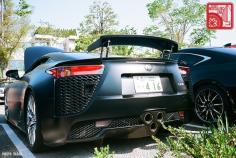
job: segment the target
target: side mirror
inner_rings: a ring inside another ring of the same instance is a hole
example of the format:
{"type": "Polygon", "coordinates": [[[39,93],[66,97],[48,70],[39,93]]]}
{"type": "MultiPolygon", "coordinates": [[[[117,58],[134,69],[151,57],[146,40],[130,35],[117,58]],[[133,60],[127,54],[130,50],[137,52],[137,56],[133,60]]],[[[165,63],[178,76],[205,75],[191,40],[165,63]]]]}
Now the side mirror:
{"type": "Polygon", "coordinates": [[[18,79],[19,79],[19,77],[18,70],[9,70],[6,72],[6,76],[11,78],[18,79]]]}

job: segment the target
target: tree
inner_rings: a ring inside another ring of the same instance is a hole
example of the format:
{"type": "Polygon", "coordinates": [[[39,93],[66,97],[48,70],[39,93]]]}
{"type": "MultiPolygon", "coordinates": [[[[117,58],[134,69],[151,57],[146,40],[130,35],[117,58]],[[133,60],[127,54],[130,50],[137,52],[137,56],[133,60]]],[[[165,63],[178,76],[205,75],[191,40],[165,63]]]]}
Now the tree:
{"type": "MultiPolygon", "coordinates": [[[[116,46],[112,48],[111,53],[112,54],[120,56],[127,56],[131,55],[134,51],[134,47],[132,46],[116,46]]],[[[126,26],[126,27],[118,31],[113,33],[114,34],[132,35],[138,34],[137,33],[137,32],[135,28],[134,27],[126,26]]]]}
{"type": "Polygon", "coordinates": [[[28,32],[30,28],[31,27],[29,23],[28,16],[32,12],[30,8],[31,8],[26,2],[25,0],[20,0],[16,11],[14,8],[14,5],[12,0],[7,0],[7,1],[0,5],[4,5],[4,10],[0,11],[3,12],[3,20],[5,20],[1,23],[0,34],[1,35],[0,42],[0,76],[2,76],[3,70],[6,67],[11,56],[14,51],[21,46],[21,42],[28,32]]]}
{"type": "Polygon", "coordinates": [[[28,4],[27,4],[26,0],[19,0],[18,8],[15,13],[19,16],[23,16],[28,15],[32,13],[31,6],[28,4]]]}
{"type": "Polygon", "coordinates": [[[47,22],[43,22],[42,21],[41,26],[37,27],[34,32],[34,34],[49,35],[51,35],[57,37],[62,37],[77,36],[77,34],[76,29],[67,29],[55,28],[54,26],[47,22]]]}
{"type": "Polygon", "coordinates": [[[100,1],[94,1],[92,5],[89,8],[89,13],[87,16],[86,15],[84,20],[80,25],[79,32],[82,34],[104,34],[108,32],[113,31],[114,27],[118,25],[117,16],[114,12],[109,3],[105,1],[104,2],[100,1]]]}
{"type": "MultiPolygon", "coordinates": [[[[90,44],[100,37],[100,34],[81,34],[76,42],[76,46],[75,50],[78,51],[85,51],[90,44]]],[[[130,55],[133,51],[133,47],[131,46],[115,46],[117,47],[113,47],[111,51],[111,54],[116,55],[126,56],[130,55]]],[[[137,32],[135,28],[134,27],[126,26],[126,27],[117,31],[114,30],[106,33],[106,35],[124,34],[125,35],[129,34],[132,35],[137,34],[137,32]]]]}
{"type": "Polygon", "coordinates": [[[114,12],[111,6],[108,2],[102,1],[94,1],[92,5],[89,8],[89,14],[85,16],[84,21],[81,22],[78,30],[79,34],[79,38],[76,42],[76,46],[75,50],[78,51],[82,51],[86,50],[88,45],[90,44],[100,36],[106,34],[112,34],[116,33],[115,28],[118,24],[117,16],[114,12]]]}
{"type": "Polygon", "coordinates": [[[143,34],[148,35],[156,36],[164,38],[168,38],[168,37],[167,33],[166,33],[162,31],[160,31],[160,28],[158,26],[154,25],[147,27],[143,30],[143,34]]]}
{"type": "Polygon", "coordinates": [[[76,39],[76,45],[75,50],[79,52],[84,51],[86,51],[88,46],[96,39],[96,37],[92,35],[87,35],[81,34],[78,39],[77,41],[76,39]]]}
{"type": "Polygon", "coordinates": [[[176,41],[182,46],[195,45],[203,45],[207,43],[210,39],[214,37],[215,31],[210,31],[206,29],[204,24],[205,22],[205,5],[199,3],[199,0],[181,0],[182,4],[179,6],[175,4],[172,0],[153,0],[151,3],[147,4],[148,12],[151,19],[156,22],[158,26],[146,28],[144,31],[145,34],[149,34],[153,32],[162,37],[166,37],[176,41]],[[190,39],[187,39],[188,35],[190,36],[190,39]],[[205,36],[199,36],[200,34],[205,36]]]}

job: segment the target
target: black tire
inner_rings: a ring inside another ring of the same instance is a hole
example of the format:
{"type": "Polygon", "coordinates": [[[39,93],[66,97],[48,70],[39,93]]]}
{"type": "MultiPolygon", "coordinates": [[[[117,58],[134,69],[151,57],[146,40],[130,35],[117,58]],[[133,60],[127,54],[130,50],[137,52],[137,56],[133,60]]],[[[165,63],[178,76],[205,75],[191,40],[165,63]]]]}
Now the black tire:
{"type": "Polygon", "coordinates": [[[7,104],[6,97],[4,97],[4,103],[5,115],[5,119],[7,123],[9,120],[9,115],[8,108],[7,104]]]}
{"type": "Polygon", "coordinates": [[[36,103],[34,97],[33,93],[29,93],[27,97],[27,99],[25,108],[25,116],[26,130],[28,143],[31,151],[37,153],[37,152],[41,152],[44,148],[42,136],[41,131],[40,122],[40,118],[38,112],[36,103]],[[35,122],[34,127],[32,127],[32,125],[33,124],[29,123],[29,115],[31,115],[27,113],[30,111],[28,111],[30,107],[30,102],[32,98],[34,102],[34,109],[35,115],[34,120],[36,118],[35,122]],[[34,130],[35,136],[34,142],[33,140],[29,130],[30,128],[35,128],[31,130],[34,130]]]}
{"type": "Polygon", "coordinates": [[[226,113],[229,106],[228,98],[225,92],[216,86],[214,85],[207,85],[203,86],[200,86],[196,91],[194,101],[194,111],[196,115],[202,122],[210,124],[217,122],[218,118],[220,118],[224,119],[226,113]]]}

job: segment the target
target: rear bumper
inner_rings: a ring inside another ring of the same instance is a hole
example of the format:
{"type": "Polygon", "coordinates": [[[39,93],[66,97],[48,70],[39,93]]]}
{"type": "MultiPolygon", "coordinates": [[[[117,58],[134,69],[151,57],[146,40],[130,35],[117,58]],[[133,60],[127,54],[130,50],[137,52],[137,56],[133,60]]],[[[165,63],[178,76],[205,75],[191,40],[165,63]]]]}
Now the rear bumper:
{"type": "Polygon", "coordinates": [[[145,112],[150,111],[162,111],[166,113],[182,111],[192,108],[189,107],[187,94],[178,94],[180,95],[156,96],[145,97],[143,96],[137,96],[134,98],[129,97],[125,98],[113,97],[99,97],[94,100],[87,108],[84,112],[76,116],[56,117],[47,118],[43,117],[41,121],[42,133],[45,143],[49,145],[58,145],[66,143],[75,142],[80,142],[91,141],[107,137],[116,136],[120,137],[131,138],[146,137],[151,135],[150,131],[148,130],[149,126],[142,121],[141,117],[145,112]],[[115,122],[116,126],[109,126],[103,129],[97,130],[95,126],[96,121],[100,120],[107,120],[115,122]],[[70,137],[73,131],[78,133],[76,134],[72,134],[79,137],[70,137]],[[130,118],[135,118],[135,124],[133,120],[126,120],[130,118]],[[131,121],[130,123],[127,121],[131,121]]]}
{"type": "Polygon", "coordinates": [[[108,128],[103,130],[97,134],[93,136],[88,138],[78,139],[72,139],[68,138],[68,134],[63,137],[55,137],[55,134],[57,134],[60,132],[55,133],[54,136],[54,140],[51,136],[50,139],[45,140],[45,137],[44,139],[44,143],[49,146],[57,146],[69,143],[85,142],[89,142],[99,140],[106,138],[114,137],[117,138],[138,138],[147,137],[151,135],[147,128],[143,123],[142,125],[132,126],[116,128],[108,128]]]}
{"type": "Polygon", "coordinates": [[[114,96],[97,97],[88,107],[86,111],[80,115],[78,116],[82,120],[86,120],[90,119],[90,120],[106,118],[113,118],[126,117],[131,115],[138,116],[144,112],[145,111],[155,109],[163,110],[168,113],[169,112],[184,111],[192,108],[189,103],[189,98],[187,93],[177,93],[179,94],[171,95],[163,95],[159,96],[150,94],[139,95],[130,97],[114,96]]]}
{"type": "Polygon", "coordinates": [[[105,138],[109,138],[113,137],[120,138],[136,138],[147,137],[151,135],[151,134],[148,129],[144,124],[140,125],[126,127],[114,128],[109,128],[105,129],[97,135],[93,137],[85,139],[77,140],[76,139],[70,140],[66,140],[65,143],[83,142],[86,142],[93,141],[105,138]]]}
{"type": "MultiPolygon", "coordinates": [[[[78,122],[75,120],[68,120],[64,119],[56,120],[51,120],[46,124],[52,126],[49,128],[45,128],[45,123],[42,127],[42,132],[45,144],[51,146],[55,146],[62,145],[67,143],[84,142],[88,142],[112,137],[119,138],[138,138],[147,137],[156,134],[150,131],[150,125],[146,124],[138,117],[132,117],[133,121],[129,122],[130,118],[115,119],[111,120],[110,126],[99,128],[101,127],[96,127],[96,121],[90,121],[78,122]],[[133,122],[135,118],[138,122],[133,122]],[[50,125],[51,122],[54,125],[50,125]]],[[[170,123],[179,121],[181,120],[173,119],[174,120],[165,121],[165,123],[170,123]]],[[[161,124],[159,122],[157,129],[161,128],[161,124]]],[[[172,117],[175,118],[177,117],[172,117]]]]}

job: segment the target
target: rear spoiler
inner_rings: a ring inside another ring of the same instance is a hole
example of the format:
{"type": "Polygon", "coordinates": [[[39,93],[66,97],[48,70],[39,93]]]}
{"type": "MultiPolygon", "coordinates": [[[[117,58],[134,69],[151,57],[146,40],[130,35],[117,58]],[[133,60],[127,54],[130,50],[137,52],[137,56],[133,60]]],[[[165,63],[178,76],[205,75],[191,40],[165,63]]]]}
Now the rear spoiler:
{"type": "Polygon", "coordinates": [[[223,46],[226,48],[236,48],[236,44],[234,45],[231,44],[233,43],[228,43],[223,46]]]}
{"type": "MultiPolygon", "coordinates": [[[[102,36],[96,41],[90,45],[88,46],[87,51],[89,52],[98,48],[101,48],[101,58],[103,55],[103,49],[104,47],[108,48],[109,46],[116,45],[128,45],[139,46],[148,47],[160,50],[162,52],[168,50],[166,51],[177,52],[178,50],[178,44],[174,41],[167,39],[159,37],[150,36],[140,35],[104,35],[106,36],[102,36]]],[[[106,57],[108,57],[109,50],[107,48],[106,57]]]]}

